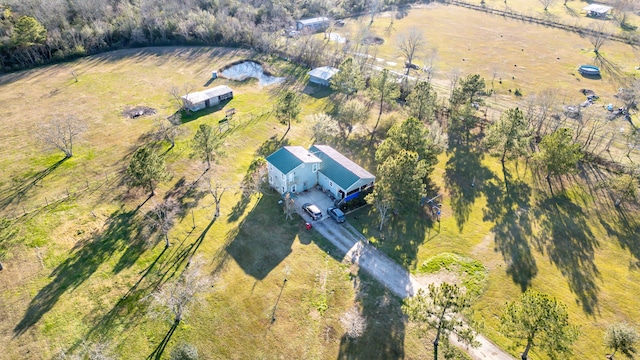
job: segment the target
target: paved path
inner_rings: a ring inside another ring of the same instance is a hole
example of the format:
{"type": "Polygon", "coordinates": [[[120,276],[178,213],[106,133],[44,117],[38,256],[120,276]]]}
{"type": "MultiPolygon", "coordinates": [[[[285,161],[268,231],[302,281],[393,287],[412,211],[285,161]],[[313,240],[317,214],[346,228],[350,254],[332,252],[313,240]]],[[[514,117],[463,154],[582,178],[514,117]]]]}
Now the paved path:
{"type": "MultiPolygon", "coordinates": [[[[358,264],[361,269],[373,277],[396,295],[402,298],[414,295],[419,288],[426,288],[428,281],[419,284],[416,278],[405,269],[368,243],[365,237],[348,223],[336,224],[331,218],[325,218],[314,222],[300,210],[298,210],[305,220],[313,224],[313,228],[334,245],[345,255],[345,260],[358,264]]],[[[480,333],[475,339],[482,344],[477,348],[471,348],[462,343],[458,342],[455,335],[450,336],[450,341],[468,354],[475,360],[513,360],[513,357],[499,348],[480,333]]]]}

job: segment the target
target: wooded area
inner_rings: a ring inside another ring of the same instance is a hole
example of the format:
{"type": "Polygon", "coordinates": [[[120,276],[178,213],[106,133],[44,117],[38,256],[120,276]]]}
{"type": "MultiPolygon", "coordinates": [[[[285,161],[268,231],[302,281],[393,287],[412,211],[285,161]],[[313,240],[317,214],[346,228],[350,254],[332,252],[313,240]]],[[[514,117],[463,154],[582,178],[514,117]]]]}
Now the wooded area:
{"type": "Polygon", "coordinates": [[[382,8],[407,3],[407,0],[385,0],[382,5],[380,1],[352,0],[340,1],[336,4],[318,0],[299,2],[291,0],[274,1],[254,0],[143,0],[139,1],[125,0],[96,1],[88,0],[8,0],[0,8],[0,71],[5,72],[108,50],[129,47],[188,44],[246,47],[268,52],[274,45],[274,35],[293,24],[296,19],[317,16],[336,18],[367,11],[378,11],[382,8]]]}

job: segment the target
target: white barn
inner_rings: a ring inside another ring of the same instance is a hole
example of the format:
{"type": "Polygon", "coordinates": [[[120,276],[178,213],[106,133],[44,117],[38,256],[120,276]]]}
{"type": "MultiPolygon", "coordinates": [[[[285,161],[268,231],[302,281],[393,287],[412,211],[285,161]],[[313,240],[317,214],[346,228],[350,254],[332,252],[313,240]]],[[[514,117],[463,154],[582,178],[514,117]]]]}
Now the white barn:
{"type": "Polygon", "coordinates": [[[233,97],[233,90],[227,86],[221,85],[213,88],[198,92],[190,93],[181,97],[182,100],[185,107],[192,111],[196,111],[217,105],[222,101],[234,98],[233,97]]]}
{"type": "Polygon", "coordinates": [[[333,76],[339,72],[339,69],[328,66],[322,66],[324,67],[319,67],[312,70],[307,73],[310,77],[309,82],[317,84],[324,86],[330,86],[330,80],[333,76]]]}

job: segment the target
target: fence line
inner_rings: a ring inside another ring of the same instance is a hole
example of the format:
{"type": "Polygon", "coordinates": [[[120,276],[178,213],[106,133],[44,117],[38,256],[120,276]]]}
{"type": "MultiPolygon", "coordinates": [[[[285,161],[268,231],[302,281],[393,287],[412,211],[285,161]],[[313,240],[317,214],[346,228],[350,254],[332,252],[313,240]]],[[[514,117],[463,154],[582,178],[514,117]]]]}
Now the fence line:
{"type": "Polygon", "coordinates": [[[603,32],[581,27],[564,24],[513,12],[513,11],[502,10],[481,5],[477,5],[461,0],[440,0],[445,3],[460,6],[479,11],[511,18],[518,20],[526,21],[542,25],[556,28],[577,33],[581,35],[594,36],[599,36],[610,40],[622,42],[631,45],[637,45],[638,39],[631,37],[627,37],[603,32]]]}

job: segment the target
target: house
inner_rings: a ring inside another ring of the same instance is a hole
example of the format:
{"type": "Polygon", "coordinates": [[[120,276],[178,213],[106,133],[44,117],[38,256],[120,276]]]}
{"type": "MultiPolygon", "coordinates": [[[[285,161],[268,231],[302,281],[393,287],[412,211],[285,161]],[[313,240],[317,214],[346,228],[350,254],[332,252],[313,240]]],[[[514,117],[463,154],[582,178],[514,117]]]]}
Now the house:
{"type": "Polygon", "coordinates": [[[267,157],[269,185],[280,193],[303,191],[318,185],[324,190],[330,193],[336,199],[347,201],[357,197],[362,191],[372,187],[376,177],[328,145],[314,145],[308,150],[298,146],[287,146],[283,147],[267,157]]]}
{"type": "Polygon", "coordinates": [[[294,193],[299,191],[303,191],[313,187],[317,184],[317,173],[321,160],[301,146],[285,146],[265,158],[268,164],[268,176],[270,186],[281,194],[288,192],[294,193]]]}
{"type": "Polygon", "coordinates": [[[222,101],[233,98],[233,93],[232,89],[225,85],[221,85],[213,88],[198,92],[190,93],[181,97],[182,100],[185,107],[192,111],[197,111],[209,107],[216,106],[222,101]]]}
{"type": "Polygon", "coordinates": [[[319,67],[312,70],[307,74],[310,76],[310,82],[321,85],[326,86],[330,86],[330,80],[335,74],[339,72],[339,69],[328,66],[322,66],[324,67],[319,67]]]}
{"type": "Polygon", "coordinates": [[[296,21],[296,31],[303,31],[311,33],[326,29],[329,25],[329,19],[326,17],[317,17],[315,18],[303,19],[296,21]]]}
{"type": "Polygon", "coordinates": [[[606,17],[607,13],[612,9],[612,7],[607,5],[597,4],[593,3],[583,8],[587,13],[588,18],[589,17],[606,17]]]}
{"type": "Polygon", "coordinates": [[[310,152],[322,160],[318,174],[318,184],[324,189],[330,192],[337,199],[348,201],[355,198],[363,191],[372,187],[375,180],[375,176],[346,157],[328,145],[315,145],[310,148],[310,152]]]}

